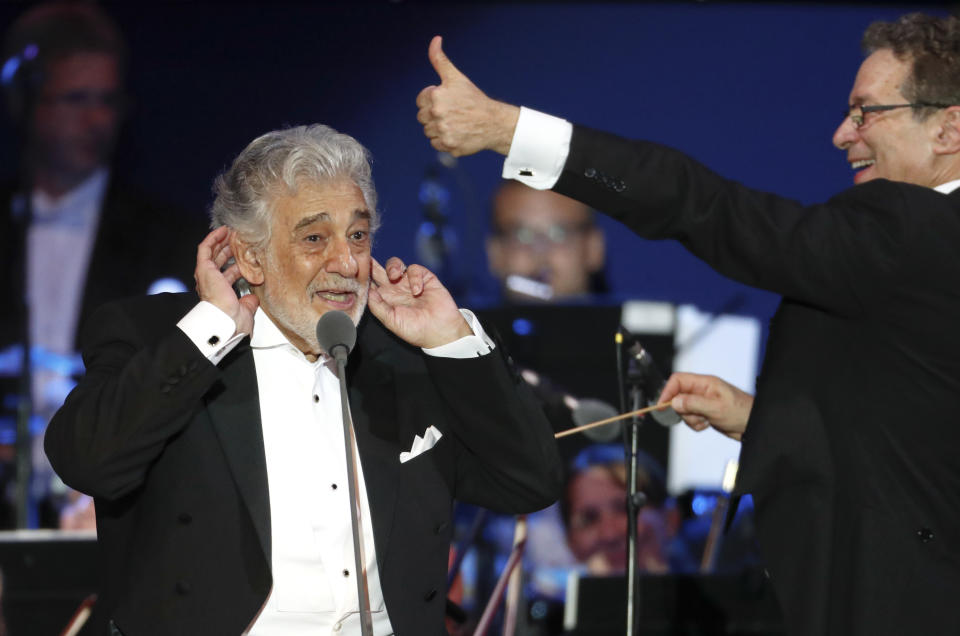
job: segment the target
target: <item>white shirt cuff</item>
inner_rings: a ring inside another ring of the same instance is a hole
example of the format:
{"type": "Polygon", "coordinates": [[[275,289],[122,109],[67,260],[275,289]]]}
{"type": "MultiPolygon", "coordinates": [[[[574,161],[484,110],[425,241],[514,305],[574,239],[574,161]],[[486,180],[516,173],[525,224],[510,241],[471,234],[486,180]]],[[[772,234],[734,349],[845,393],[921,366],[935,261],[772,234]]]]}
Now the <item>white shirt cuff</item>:
{"type": "Polygon", "coordinates": [[[461,308],[459,310],[468,323],[474,335],[467,336],[441,346],[430,348],[422,348],[423,352],[432,356],[459,359],[474,358],[487,354],[495,348],[495,344],[485,332],[477,317],[470,310],[461,308]]]}
{"type": "Polygon", "coordinates": [[[243,338],[246,334],[236,334],[236,323],[227,314],[208,301],[201,301],[178,322],[177,326],[194,344],[203,355],[213,364],[218,364],[243,338]]]}
{"type": "Polygon", "coordinates": [[[535,189],[544,190],[552,188],[559,178],[568,155],[573,128],[571,123],[563,119],[521,107],[509,153],[504,163],[502,174],[503,178],[516,180],[535,189]]]}

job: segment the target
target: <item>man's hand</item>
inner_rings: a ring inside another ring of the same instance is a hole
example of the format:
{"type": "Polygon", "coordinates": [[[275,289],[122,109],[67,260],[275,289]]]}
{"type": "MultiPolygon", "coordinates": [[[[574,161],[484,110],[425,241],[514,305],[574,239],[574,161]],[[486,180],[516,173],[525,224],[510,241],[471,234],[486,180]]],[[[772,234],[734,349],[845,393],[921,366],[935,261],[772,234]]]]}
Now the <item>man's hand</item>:
{"type": "Polygon", "coordinates": [[[670,401],[672,407],[693,430],[701,431],[709,426],[734,439],[740,441],[745,430],[753,402],[753,397],[718,377],[687,373],[673,373],[666,383],[658,401],[659,403],[670,401]]]}
{"type": "Polygon", "coordinates": [[[429,46],[428,56],[441,81],[440,86],[428,86],[421,91],[417,98],[418,120],[424,127],[424,131],[434,149],[447,152],[455,156],[465,156],[487,149],[493,150],[503,155],[508,154],[520,111],[518,107],[490,99],[456,68],[443,52],[441,36],[435,36],[429,46]]]}
{"type": "Polygon", "coordinates": [[[238,298],[232,286],[241,276],[238,266],[235,262],[224,270],[224,265],[234,256],[230,244],[231,230],[223,226],[214,230],[199,244],[197,252],[197,262],[195,272],[196,289],[200,299],[210,302],[232,318],[236,325],[236,333],[252,334],[254,314],[259,304],[259,299],[252,294],[238,298]]]}
{"type": "Polygon", "coordinates": [[[391,331],[409,344],[423,348],[431,348],[443,345],[472,334],[470,327],[459,311],[451,295],[432,272],[420,265],[412,265],[407,269],[399,258],[393,257],[387,261],[386,269],[374,259],[372,267],[372,282],[368,303],[371,312],[391,331]]]}

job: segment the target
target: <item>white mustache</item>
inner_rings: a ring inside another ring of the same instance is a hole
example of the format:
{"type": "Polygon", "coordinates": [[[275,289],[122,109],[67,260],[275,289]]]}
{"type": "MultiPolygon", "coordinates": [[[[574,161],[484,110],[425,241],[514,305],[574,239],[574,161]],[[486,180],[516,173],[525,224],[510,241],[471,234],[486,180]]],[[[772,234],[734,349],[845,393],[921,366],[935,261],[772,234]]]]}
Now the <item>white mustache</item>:
{"type": "Polygon", "coordinates": [[[342,293],[346,292],[359,294],[364,290],[364,286],[356,280],[335,276],[329,281],[311,284],[309,291],[310,295],[322,292],[333,292],[342,293]]]}

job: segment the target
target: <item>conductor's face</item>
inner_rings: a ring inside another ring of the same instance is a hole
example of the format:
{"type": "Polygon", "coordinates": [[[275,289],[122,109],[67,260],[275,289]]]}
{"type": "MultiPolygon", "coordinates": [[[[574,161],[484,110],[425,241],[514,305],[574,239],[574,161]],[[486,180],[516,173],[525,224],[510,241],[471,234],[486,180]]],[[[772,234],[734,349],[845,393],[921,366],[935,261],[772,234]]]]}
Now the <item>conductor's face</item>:
{"type": "Polygon", "coordinates": [[[261,300],[261,306],[292,344],[305,352],[320,352],[314,329],[320,316],[331,310],[342,310],[358,323],[366,305],[371,267],[370,213],[359,188],[349,179],[318,183],[302,183],[294,196],[283,193],[274,198],[270,241],[261,258],[262,284],[251,286],[261,300]]]}
{"type": "Polygon", "coordinates": [[[860,67],[849,97],[850,116],[845,118],[832,137],[834,145],[847,153],[848,162],[855,171],[854,182],[858,184],[880,178],[932,187],[949,179],[938,175],[936,142],[942,120],[942,111],[922,121],[917,119],[913,108],[903,106],[880,111],[863,113],[859,107],[904,105],[911,101],[901,92],[910,75],[913,62],[898,59],[891,50],[881,49],[870,55],[860,67]]]}

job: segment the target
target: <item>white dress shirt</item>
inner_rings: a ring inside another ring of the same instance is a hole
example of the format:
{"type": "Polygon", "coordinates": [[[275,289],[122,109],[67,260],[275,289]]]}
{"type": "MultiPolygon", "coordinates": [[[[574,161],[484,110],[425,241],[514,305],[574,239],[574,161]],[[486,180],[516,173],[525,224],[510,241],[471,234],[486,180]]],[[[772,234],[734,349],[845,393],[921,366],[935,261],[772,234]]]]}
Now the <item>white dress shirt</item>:
{"type": "MultiPolygon", "coordinates": [[[[73,355],[75,337],[87,272],[99,221],[102,203],[109,177],[109,170],[101,168],[71,191],[55,199],[38,190],[31,195],[33,218],[28,231],[27,244],[27,296],[30,309],[30,335],[32,346],[55,355],[42,358],[53,361],[58,355],[66,359],[73,355]]],[[[73,385],[70,365],[51,364],[39,364],[34,368],[33,383],[34,411],[46,421],[61,404],[73,385]]]]}
{"type": "MultiPolygon", "coordinates": [[[[335,363],[326,355],[312,363],[287,339],[261,308],[257,310],[250,342],[256,368],[270,500],[273,589],[248,632],[251,636],[360,634],[360,624],[339,385],[335,363]]],[[[235,327],[231,318],[209,303],[203,301],[177,324],[210,360],[217,364],[243,337],[232,337],[235,327]]],[[[387,636],[393,633],[380,584],[372,524],[362,467],[357,458],[360,511],[373,628],[376,635],[387,636]]],[[[424,353],[449,357],[475,357],[489,352],[494,346],[470,311],[461,310],[475,334],[424,353]]]]}

